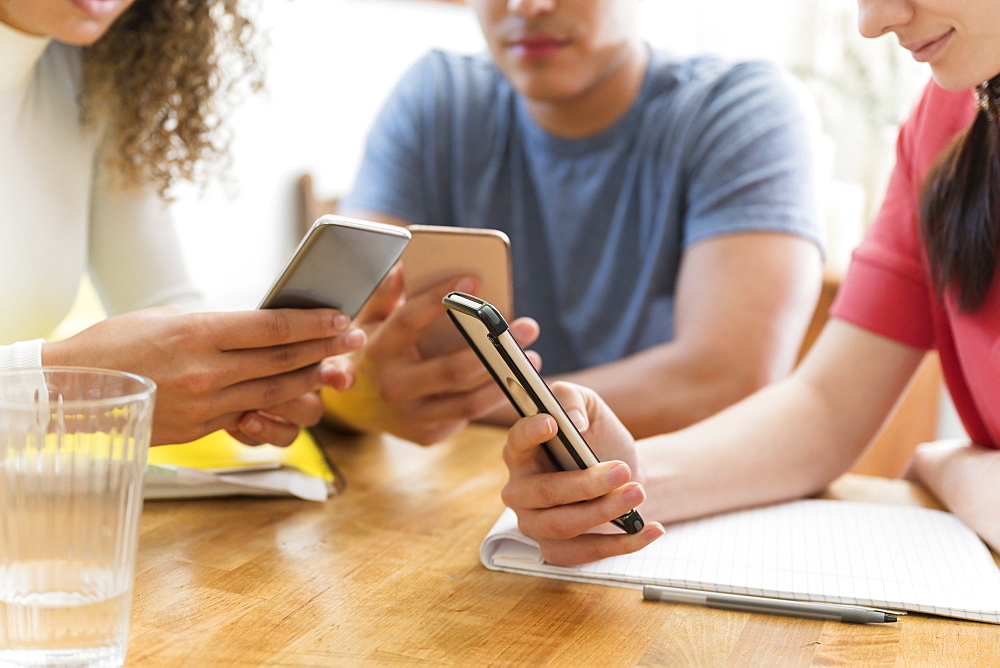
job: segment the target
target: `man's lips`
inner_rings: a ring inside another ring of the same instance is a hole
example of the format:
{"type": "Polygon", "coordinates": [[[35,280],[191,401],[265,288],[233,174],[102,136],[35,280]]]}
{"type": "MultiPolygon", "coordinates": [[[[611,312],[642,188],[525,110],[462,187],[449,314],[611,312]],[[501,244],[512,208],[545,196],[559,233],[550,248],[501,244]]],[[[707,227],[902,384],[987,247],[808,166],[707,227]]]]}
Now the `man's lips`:
{"type": "Polygon", "coordinates": [[[953,29],[946,32],[931,39],[915,42],[902,43],[901,45],[912,53],[913,58],[918,62],[928,62],[934,58],[947,44],[954,33],[953,29]]]}
{"type": "Polygon", "coordinates": [[[508,47],[526,57],[543,57],[556,52],[567,44],[569,40],[565,38],[553,35],[543,34],[531,34],[517,37],[508,41],[508,47]]]}

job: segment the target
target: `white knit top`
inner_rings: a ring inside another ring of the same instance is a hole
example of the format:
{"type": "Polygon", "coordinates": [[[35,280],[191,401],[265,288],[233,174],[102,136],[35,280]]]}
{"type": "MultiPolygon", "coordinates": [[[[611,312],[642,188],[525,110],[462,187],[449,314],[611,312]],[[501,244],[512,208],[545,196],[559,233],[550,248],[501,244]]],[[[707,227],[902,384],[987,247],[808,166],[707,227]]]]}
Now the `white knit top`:
{"type": "Polygon", "coordinates": [[[118,190],[107,181],[100,155],[101,137],[81,124],[77,101],[80,83],[80,49],[21,33],[0,22],[0,296],[0,367],[40,366],[42,341],[63,319],[75,299],[82,276],[88,271],[107,311],[113,314],[165,303],[196,304],[199,299],[184,270],[180,248],[168,211],[154,194],[118,190]]]}

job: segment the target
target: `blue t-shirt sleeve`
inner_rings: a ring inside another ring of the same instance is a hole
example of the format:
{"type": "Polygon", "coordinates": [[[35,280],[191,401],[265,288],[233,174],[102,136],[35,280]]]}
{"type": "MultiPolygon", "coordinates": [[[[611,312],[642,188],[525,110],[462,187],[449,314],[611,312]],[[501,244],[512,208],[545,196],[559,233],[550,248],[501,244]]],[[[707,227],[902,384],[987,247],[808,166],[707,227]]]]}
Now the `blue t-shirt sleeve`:
{"type": "Polygon", "coordinates": [[[774,231],[791,233],[811,239],[822,249],[823,241],[817,200],[815,144],[819,132],[816,111],[800,83],[776,66],[761,62],[749,62],[732,67],[686,111],[694,119],[689,138],[685,176],[689,184],[684,241],[686,245],[717,235],[745,231],[774,231]]]}
{"type": "Polygon", "coordinates": [[[344,208],[372,211],[394,216],[415,224],[429,224],[427,217],[430,208],[421,175],[428,173],[423,163],[434,156],[426,144],[433,135],[427,123],[434,123],[434,104],[433,95],[434,63],[430,56],[425,56],[411,67],[397,84],[378,114],[368,135],[362,160],[352,189],[343,202],[344,208]]]}

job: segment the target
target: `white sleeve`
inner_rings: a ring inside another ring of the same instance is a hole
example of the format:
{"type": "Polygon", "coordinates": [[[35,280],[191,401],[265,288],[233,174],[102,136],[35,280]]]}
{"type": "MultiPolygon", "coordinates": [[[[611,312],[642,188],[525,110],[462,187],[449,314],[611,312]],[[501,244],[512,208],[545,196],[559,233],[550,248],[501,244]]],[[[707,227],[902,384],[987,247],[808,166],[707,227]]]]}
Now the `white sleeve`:
{"type": "Polygon", "coordinates": [[[108,313],[112,315],[163,304],[178,304],[191,308],[202,307],[202,298],[190,281],[168,206],[154,193],[148,190],[128,191],[117,186],[110,177],[99,152],[95,166],[90,215],[89,268],[92,281],[108,313]]]}
{"type": "Polygon", "coordinates": [[[34,339],[36,340],[18,342],[7,345],[0,345],[0,369],[35,368],[41,368],[41,350],[44,339],[34,339]]]}

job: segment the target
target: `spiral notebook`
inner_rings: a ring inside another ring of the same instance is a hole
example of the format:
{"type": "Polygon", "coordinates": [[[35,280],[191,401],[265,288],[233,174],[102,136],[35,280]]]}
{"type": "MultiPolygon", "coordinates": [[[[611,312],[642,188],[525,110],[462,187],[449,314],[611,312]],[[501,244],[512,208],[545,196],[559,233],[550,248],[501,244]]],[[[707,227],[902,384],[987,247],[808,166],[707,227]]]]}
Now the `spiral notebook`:
{"type": "Polygon", "coordinates": [[[572,568],[553,566],[542,561],[537,544],[518,530],[515,514],[508,509],[502,514],[480,546],[481,563],[490,569],[568,580],[634,587],[651,584],[791,599],[841,603],[908,611],[1000,624],[1000,571],[989,550],[972,530],[950,513],[920,507],[812,499],[789,502],[669,525],[664,536],[637,553],[615,557],[572,568]]]}

